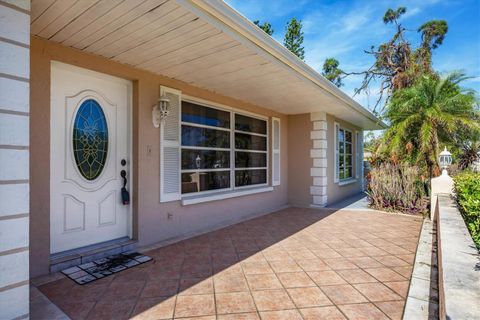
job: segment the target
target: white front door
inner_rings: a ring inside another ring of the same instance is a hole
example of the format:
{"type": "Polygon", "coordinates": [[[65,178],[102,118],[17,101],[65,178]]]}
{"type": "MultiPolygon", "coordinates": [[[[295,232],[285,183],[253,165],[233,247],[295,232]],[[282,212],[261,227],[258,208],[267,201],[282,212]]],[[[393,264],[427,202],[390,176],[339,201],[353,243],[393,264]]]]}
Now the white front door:
{"type": "Polygon", "coordinates": [[[51,254],[127,236],[130,232],[131,204],[123,204],[121,191],[124,183],[121,173],[125,169],[127,182],[126,187],[131,196],[130,126],[129,119],[131,92],[131,82],[126,80],[52,61],[51,72],[51,130],[50,231],[51,254]]]}

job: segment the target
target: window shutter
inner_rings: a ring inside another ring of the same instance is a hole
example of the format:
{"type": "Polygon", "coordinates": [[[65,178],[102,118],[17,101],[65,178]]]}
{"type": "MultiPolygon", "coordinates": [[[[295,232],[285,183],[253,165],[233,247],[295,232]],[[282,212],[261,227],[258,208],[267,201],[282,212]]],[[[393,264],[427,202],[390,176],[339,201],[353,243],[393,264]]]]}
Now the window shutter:
{"type": "Polygon", "coordinates": [[[180,124],[181,114],[181,91],[161,86],[160,89],[160,96],[165,95],[169,100],[169,107],[168,105],[169,114],[160,126],[160,202],[167,202],[181,199],[181,178],[180,167],[181,163],[180,158],[180,136],[181,128],[180,124]]]}
{"type": "Polygon", "coordinates": [[[334,168],[335,172],[334,177],[334,181],[335,183],[339,182],[339,150],[338,139],[339,129],[339,125],[336,121],[334,124],[334,138],[335,158],[334,168]]]}
{"type": "Polygon", "coordinates": [[[272,186],[276,186],[280,185],[281,176],[280,155],[280,118],[272,118],[272,186]]]}
{"type": "Polygon", "coordinates": [[[356,152],[355,161],[355,177],[357,180],[360,176],[360,167],[361,169],[359,156],[360,154],[360,145],[359,132],[357,131],[355,131],[355,154],[356,152]]]}

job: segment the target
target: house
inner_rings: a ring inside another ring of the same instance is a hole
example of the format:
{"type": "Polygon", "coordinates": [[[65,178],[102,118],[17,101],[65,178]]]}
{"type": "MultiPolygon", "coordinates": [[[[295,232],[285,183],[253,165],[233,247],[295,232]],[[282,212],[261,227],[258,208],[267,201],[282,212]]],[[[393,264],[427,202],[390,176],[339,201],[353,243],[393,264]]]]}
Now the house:
{"type": "Polygon", "coordinates": [[[383,125],[376,117],[221,0],[146,0],[142,1],[90,0],[6,0],[0,2],[0,173],[0,309],[6,319],[28,317],[28,279],[83,261],[84,253],[100,254],[106,250],[119,250],[175,241],[287,206],[322,207],[359,192],[362,188],[363,130],[381,129],[383,125]]]}

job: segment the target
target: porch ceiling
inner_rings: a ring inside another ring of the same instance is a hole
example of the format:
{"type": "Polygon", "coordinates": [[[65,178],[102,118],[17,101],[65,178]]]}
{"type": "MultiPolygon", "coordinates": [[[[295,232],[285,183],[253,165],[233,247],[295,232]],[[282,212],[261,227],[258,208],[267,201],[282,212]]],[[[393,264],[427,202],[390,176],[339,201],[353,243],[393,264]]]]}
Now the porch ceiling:
{"type": "Polygon", "coordinates": [[[31,13],[31,34],[71,47],[141,69],[182,81],[192,85],[287,114],[296,114],[325,111],[365,129],[378,129],[383,126],[375,117],[268,36],[235,11],[221,1],[169,0],[144,0],[132,1],[110,0],[32,0],[31,13]]]}

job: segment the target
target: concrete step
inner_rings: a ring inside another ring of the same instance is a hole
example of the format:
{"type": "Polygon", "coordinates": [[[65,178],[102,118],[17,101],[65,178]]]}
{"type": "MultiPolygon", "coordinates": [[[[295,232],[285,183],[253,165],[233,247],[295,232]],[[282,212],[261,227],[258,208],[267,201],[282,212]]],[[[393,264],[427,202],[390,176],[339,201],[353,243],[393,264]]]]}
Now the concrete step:
{"type": "Polygon", "coordinates": [[[50,273],[58,272],[67,268],[75,266],[113,255],[132,250],[136,250],[137,246],[137,241],[125,237],[123,238],[117,239],[101,243],[54,254],[50,255],[50,273]]]}

